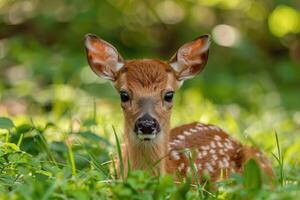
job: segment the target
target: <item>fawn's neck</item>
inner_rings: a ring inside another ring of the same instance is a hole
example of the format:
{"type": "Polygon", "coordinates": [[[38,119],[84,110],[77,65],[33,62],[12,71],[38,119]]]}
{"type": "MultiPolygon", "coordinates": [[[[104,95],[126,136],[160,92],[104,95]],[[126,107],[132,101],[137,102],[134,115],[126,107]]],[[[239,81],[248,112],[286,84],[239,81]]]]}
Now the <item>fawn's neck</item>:
{"type": "MultiPolygon", "coordinates": [[[[127,152],[125,153],[128,160],[129,159],[131,169],[138,169],[145,170],[149,171],[154,174],[160,174],[165,173],[166,163],[166,159],[167,151],[167,145],[169,138],[169,130],[166,132],[162,132],[157,135],[156,138],[150,141],[142,141],[137,138],[134,133],[125,126],[125,143],[127,147],[127,152]]],[[[124,164],[127,165],[127,163],[124,164]]]]}

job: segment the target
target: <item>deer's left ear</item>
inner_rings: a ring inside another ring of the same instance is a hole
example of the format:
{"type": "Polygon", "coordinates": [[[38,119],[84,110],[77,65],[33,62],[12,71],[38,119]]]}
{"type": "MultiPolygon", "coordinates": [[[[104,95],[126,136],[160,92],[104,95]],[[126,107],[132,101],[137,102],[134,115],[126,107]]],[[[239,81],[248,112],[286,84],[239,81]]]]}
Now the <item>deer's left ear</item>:
{"type": "Polygon", "coordinates": [[[88,33],[85,37],[85,44],[88,62],[94,72],[99,76],[105,79],[107,79],[115,82],[118,71],[122,68],[124,64],[124,60],[123,59],[116,49],[116,48],[112,46],[112,45],[100,38],[95,35],[89,34],[88,33]]]}
{"type": "Polygon", "coordinates": [[[177,77],[179,81],[188,79],[192,78],[202,71],[207,63],[209,50],[210,40],[210,39],[209,35],[204,35],[189,43],[184,44],[173,56],[170,60],[169,63],[171,67],[175,70],[177,77]]]}

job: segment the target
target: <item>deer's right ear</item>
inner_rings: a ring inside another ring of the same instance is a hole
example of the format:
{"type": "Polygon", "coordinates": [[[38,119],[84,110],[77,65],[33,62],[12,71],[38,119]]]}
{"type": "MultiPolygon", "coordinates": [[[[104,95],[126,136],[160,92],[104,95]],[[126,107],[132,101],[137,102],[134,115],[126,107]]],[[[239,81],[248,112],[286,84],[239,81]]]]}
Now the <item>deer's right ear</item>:
{"type": "Polygon", "coordinates": [[[207,62],[210,43],[210,39],[209,35],[204,35],[191,42],[185,44],[181,47],[179,49],[174,55],[169,62],[171,67],[175,70],[177,78],[179,81],[189,79],[194,77],[201,72],[204,68],[207,62]]]}
{"type": "Polygon", "coordinates": [[[91,34],[87,34],[85,37],[85,44],[88,62],[92,69],[96,74],[102,78],[114,81],[116,80],[116,75],[118,71],[122,68],[124,64],[124,60],[123,59],[119,54],[115,47],[112,46],[112,45],[96,36],[91,34]]]}

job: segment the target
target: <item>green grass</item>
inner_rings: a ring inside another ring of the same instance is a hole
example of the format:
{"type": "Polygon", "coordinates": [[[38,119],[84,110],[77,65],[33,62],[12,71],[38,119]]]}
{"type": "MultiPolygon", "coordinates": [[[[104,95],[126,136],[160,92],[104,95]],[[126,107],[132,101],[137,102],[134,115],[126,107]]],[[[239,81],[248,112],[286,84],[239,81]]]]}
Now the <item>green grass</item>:
{"type": "Polygon", "coordinates": [[[122,132],[122,113],[117,104],[100,100],[85,100],[90,103],[83,110],[80,103],[63,104],[59,101],[55,102],[60,109],[56,113],[55,109],[48,113],[42,113],[34,115],[8,116],[0,118],[0,199],[158,199],[298,199],[300,195],[300,186],[299,157],[296,153],[300,150],[299,143],[299,136],[292,131],[296,126],[292,119],[283,117],[288,115],[288,111],[278,107],[265,109],[261,105],[259,112],[250,112],[239,106],[239,118],[230,112],[233,108],[215,104],[203,98],[199,93],[195,93],[193,89],[188,89],[178,95],[172,118],[172,126],[196,120],[218,124],[243,143],[248,145],[253,143],[263,150],[272,162],[276,176],[273,183],[266,182],[254,161],[249,161],[246,165],[243,175],[233,174],[231,178],[219,182],[212,188],[208,178],[205,183],[191,182],[197,175],[193,165],[193,152],[186,152],[189,158],[191,166],[190,176],[177,182],[173,182],[173,175],[155,177],[144,171],[130,171],[129,176],[125,178],[124,171],[124,166],[131,163],[124,163],[121,152],[122,132]],[[120,160],[121,177],[116,177],[117,167],[114,161],[116,157],[120,160]],[[275,119],[276,125],[267,116],[280,116],[275,119]],[[195,113],[184,114],[187,109],[195,110],[195,113]],[[61,112],[63,105],[66,110],[62,116],[61,112]]]}

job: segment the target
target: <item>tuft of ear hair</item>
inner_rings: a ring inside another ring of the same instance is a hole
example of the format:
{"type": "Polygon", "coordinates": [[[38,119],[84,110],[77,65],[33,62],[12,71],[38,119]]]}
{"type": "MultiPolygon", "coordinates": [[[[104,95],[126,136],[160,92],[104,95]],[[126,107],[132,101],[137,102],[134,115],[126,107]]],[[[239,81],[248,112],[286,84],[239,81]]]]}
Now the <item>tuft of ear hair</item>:
{"type": "Polygon", "coordinates": [[[210,36],[208,35],[204,35],[199,37],[193,41],[185,44],[179,48],[177,52],[173,55],[169,62],[170,66],[175,70],[177,77],[178,81],[189,79],[194,77],[201,72],[204,68],[207,62],[208,58],[210,42],[210,36]]]}
{"type": "Polygon", "coordinates": [[[93,34],[86,34],[85,37],[85,44],[88,62],[93,71],[99,76],[105,79],[115,81],[117,72],[122,68],[124,64],[124,60],[123,59],[114,46],[93,34]]]}

